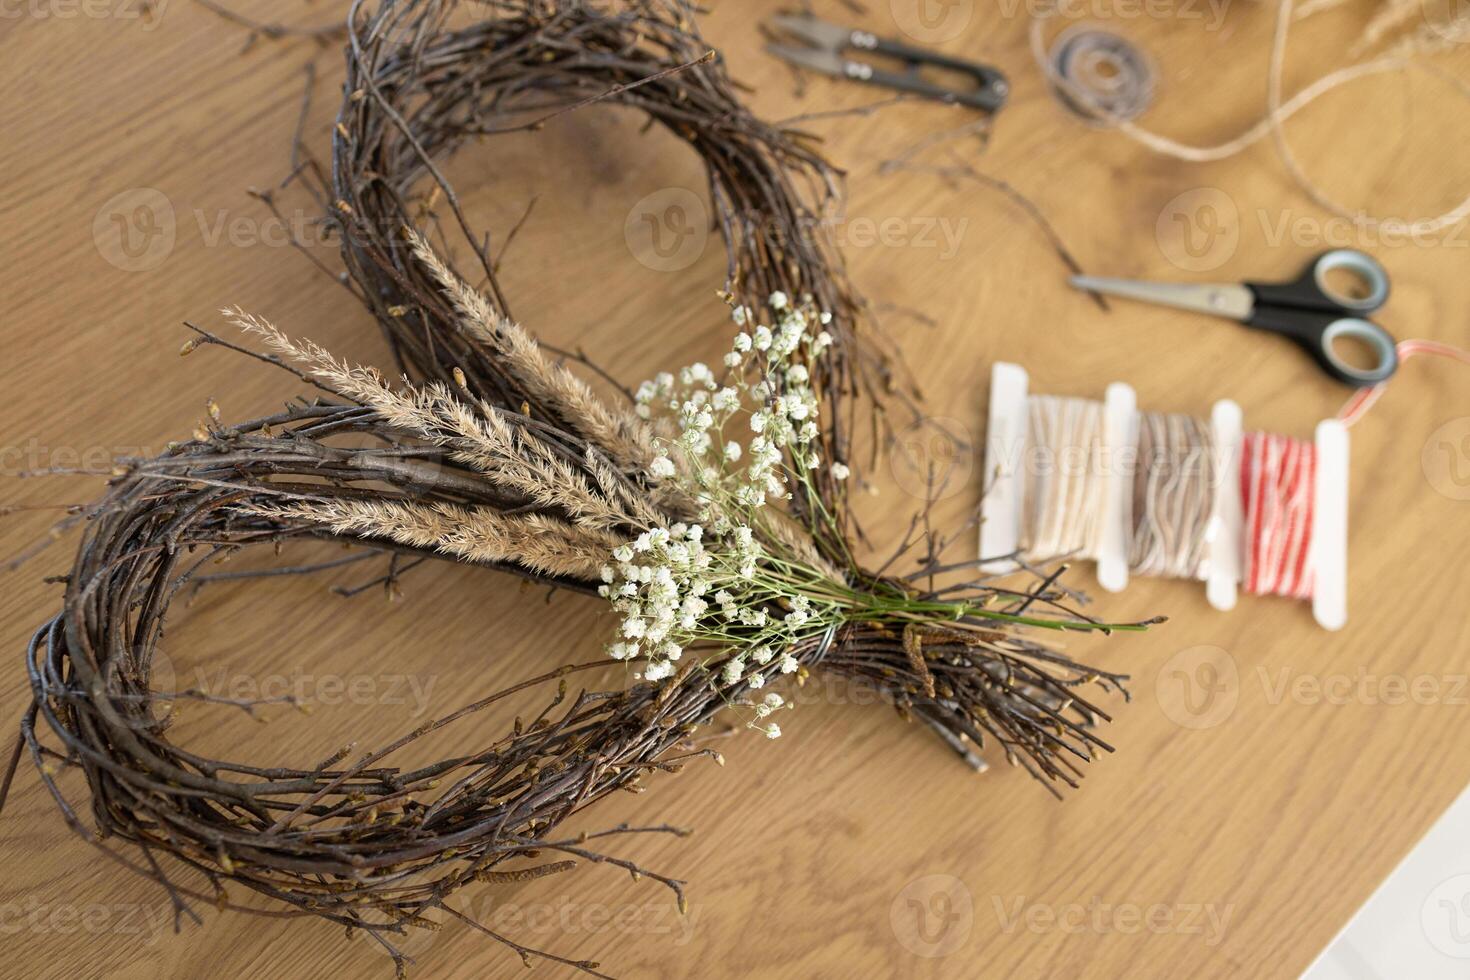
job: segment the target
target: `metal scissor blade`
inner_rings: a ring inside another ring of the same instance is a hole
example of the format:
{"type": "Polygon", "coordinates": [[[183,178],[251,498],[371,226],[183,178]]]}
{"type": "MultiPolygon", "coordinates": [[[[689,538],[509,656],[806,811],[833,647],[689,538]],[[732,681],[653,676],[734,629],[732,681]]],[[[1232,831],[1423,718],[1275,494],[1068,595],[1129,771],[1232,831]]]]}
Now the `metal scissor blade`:
{"type": "Polygon", "coordinates": [[[844,75],[844,59],[831,52],[813,48],[808,48],[776,43],[770,43],[765,47],[768,52],[796,65],[815,71],[836,76],[844,75]]]}
{"type": "Polygon", "coordinates": [[[1250,318],[1254,309],[1254,297],[1251,291],[1243,285],[1221,285],[1177,284],[1092,276],[1074,276],[1069,281],[1074,287],[1093,292],[1220,316],[1244,322],[1250,318]]]}
{"type": "Polygon", "coordinates": [[[769,23],[772,28],[800,39],[811,45],[834,53],[842,50],[849,44],[852,33],[850,29],[822,21],[809,16],[800,15],[778,14],[770,19],[769,23]]]}

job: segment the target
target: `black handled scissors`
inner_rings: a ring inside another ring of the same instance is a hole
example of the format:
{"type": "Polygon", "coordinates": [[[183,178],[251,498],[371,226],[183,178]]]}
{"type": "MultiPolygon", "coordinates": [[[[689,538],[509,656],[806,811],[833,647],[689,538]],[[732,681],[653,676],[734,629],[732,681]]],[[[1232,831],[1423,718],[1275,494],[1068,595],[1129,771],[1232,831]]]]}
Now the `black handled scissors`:
{"type": "Polygon", "coordinates": [[[1383,306],[1391,290],[1387,272],[1377,260],[1356,249],[1336,249],[1321,254],[1311,261],[1298,279],[1292,282],[1203,285],[1174,284],[1085,276],[1072,277],[1071,285],[1090,291],[1217,315],[1290,337],[1312,355],[1324,371],[1339,382],[1356,387],[1368,387],[1387,381],[1399,366],[1394,338],[1382,327],[1364,317],[1383,306]],[[1357,368],[1341,358],[1332,345],[1344,338],[1363,342],[1377,359],[1372,368],[1357,368]],[[1327,274],[1340,269],[1353,273],[1366,286],[1366,296],[1346,295],[1328,283],[1327,274]]]}
{"type": "Polygon", "coordinates": [[[994,68],[878,37],[868,32],[831,24],[810,16],[785,14],[773,17],[769,23],[775,30],[803,42],[806,46],[774,42],[766,45],[769,52],[801,67],[946,102],[993,111],[1000,109],[1008,97],[1009,87],[1005,76],[994,68]],[[967,76],[975,83],[972,87],[949,88],[922,77],[917,70],[925,64],[967,76]],[[871,52],[901,61],[907,66],[907,71],[886,71],[866,61],[844,57],[846,50],[871,52]]]}

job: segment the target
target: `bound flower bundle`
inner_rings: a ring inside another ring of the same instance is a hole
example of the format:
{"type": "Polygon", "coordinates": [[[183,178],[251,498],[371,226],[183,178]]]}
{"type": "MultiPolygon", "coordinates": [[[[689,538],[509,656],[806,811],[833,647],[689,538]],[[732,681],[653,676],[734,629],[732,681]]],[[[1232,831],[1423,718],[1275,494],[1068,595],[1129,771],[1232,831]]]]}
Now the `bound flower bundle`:
{"type": "MultiPolygon", "coordinates": [[[[686,648],[702,646],[725,654],[719,673],[724,683],[762,687],[768,678],[765,668],[791,674],[799,667],[794,657],[776,653],[837,625],[841,601],[823,592],[841,579],[784,511],[766,505],[792,499],[792,483],[801,485],[820,503],[810,476],[822,466],[817,419],[821,407],[809,384],[808,363],[820,359],[833,342],[829,332],[812,332],[812,322],[830,322],[830,315],[790,306],[789,298],[779,293],[770,298],[770,307],[781,315],[776,329],[762,325],[738,334],[724,361],[728,383],[722,385],[702,362],[644,383],[637,392],[638,414],[648,419],[655,407],[677,422],[677,435],[663,443],[653,465],[655,473],[680,480],[697,506],[696,522],[649,529],[612,552],[614,563],[603,567],[601,592],[623,616],[621,638],[608,648],[614,659],[649,658],[641,677],[654,681],[673,676],[686,648]],[[705,547],[706,527],[713,535],[713,547],[705,547]],[[751,363],[760,364],[752,381],[751,363]]],[[[735,322],[748,323],[753,315],[745,306],[736,308],[735,322]]],[[[838,481],[848,476],[845,464],[831,464],[838,481]]],[[[771,722],[763,730],[775,738],[780,728],[771,722]]]]}

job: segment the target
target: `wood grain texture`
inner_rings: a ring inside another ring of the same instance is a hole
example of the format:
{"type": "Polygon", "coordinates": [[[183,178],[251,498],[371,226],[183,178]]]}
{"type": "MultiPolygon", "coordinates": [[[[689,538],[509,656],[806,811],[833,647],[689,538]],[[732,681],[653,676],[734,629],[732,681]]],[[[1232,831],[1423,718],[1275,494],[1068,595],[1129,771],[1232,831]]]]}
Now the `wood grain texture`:
{"type": "MultiPolygon", "coordinates": [[[[779,741],[731,738],[725,768],[699,766],[583,816],[579,826],[665,820],[697,829],[688,840],[628,839],[619,849],[692,884],[690,916],[678,918],[665,891],[602,866],[469,898],[482,921],[565,955],[599,959],[617,976],[1288,977],[1302,969],[1470,778],[1465,742],[1470,501],[1437,459],[1470,432],[1464,372],[1415,361],[1353,436],[1350,627],[1327,636],[1295,602],[1249,598],[1222,616],[1189,584],[1144,581],[1096,606],[1112,619],[1167,613],[1172,621],[1144,637],[1072,640],[1076,655],[1134,675],[1133,696],[1106,735],[1118,747],[1063,804],[1004,765],[978,778],[890,711],[814,681],[779,741]],[[1203,702],[1200,647],[1224,650],[1223,701],[1203,702]],[[1429,678],[1430,703],[1394,703],[1394,679],[1429,678]]],[[[195,5],[174,0],[145,23],[120,1],[105,16],[35,17],[66,5],[12,7],[0,25],[0,183],[3,503],[40,505],[89,499],[96,478],[19,480],[27,467],[98,465],[190,432],[210,396],[233,418],[260,412],[297,392],[291,378],[217,350],[177,360],[183,318],[218,325],[215,308],[237,303],[348,357],[385,363],[375,328],[344,292],[289,248],[247,191],[282,179],[308,62],[321,74],[306,132],[324,148],[341,71],[338,51],[301,39],[242,46],[243,34],[195,5]],[[150,269],[124,272],[104,256],[118,194],[155,188],[172,210],[177,240],[150,269]]],[[[1025,5],[968,4],[967,27],[940,47],[1004,67],[1015,90],[987,149],[961,140],[925,149],[910,170],[884,173],[882,162],[968,117],[934,106],[807,122],[851,175],[843,237],[854,277],[905,351],[940,425],[978,445],[991,359],[1025,363],[1039,391],[1098,397],[1109,380],[1130,380],[1146,408],[1203,414],[1217,397],[1236,397],[1253,426],[1305,436],[1344,396],[1289,346],[1229,325],[1120,304],[1107,316],[1064,284],[1065,271],[1025,211],[988,186],[935,172],[961,161],[1006,180],[1039,205],[1089,272],[1176,278],[1285,276],[1344,227],[1310,204],[1265,146],[1205,167],[1162,160],[1072,118],[1044,90],[1025,50],[1025,5]],[[1212,270],[1184,271],[1171,202],[1184,193],[1185,214],[1212,270]],[[1207,237],[1199,202],[1220,206],[1234,251],[1207,237]]],[[[265,726],[223,709],[189,708],[176,729],[179,740],[287,763],[318,759],[346,739],[383,740],[547,664],[594,655],[609,620],[595,604],[448,564],[413,572],[400,602],[328,591],[372,576],[365,565],[328,577],[217,585],[177,612],[167,647],[176,675],[189,683],[290,684],[316,702],[311,717],[276,711],[265,726]]],[[[553,343],[578,344],[625,381],[719,353],[727,331],[714,298],[725,263],[715,240],[685,270],[657,272],[630,255],[624,227],[647,196],[681,186],[704,196],[697,160],[626,113],[593,109],[466,152],[452,167],[476,223],[502,236],[534,197],[536,212],[505,258],[504,287],[522,321],[553,343]]],[[[0,824],[0,974],[30,977],[391,976],[377,945],[323,924],[199,911],[205,924],[173,935],[166,900],[67,832],[27,766],[0,824]]],[[[1466,191],[1470,111],[1433,77],[1385,75],[1314,105],[1289,127],[1296,152],[1334,195],[1392,213],[1438,213],[1466,191]]],[[[1234,133],[1260,111],[1270,11],[1241,4],[1213,31],[1208,20],[1127,18],[1113,22],[1156,55],[1161,81],[1152,126],[1201,141],[1234,133]]],[[[1396,292],[1381,321],[1398,335],[1468,342],[1470,231],[1462,227],[1423,244],[1356,238],[1388,266],[1396,292]]],[[[705,24],[763,113],[779,118],[873,101],[862,87],[814,79],[804,88],[760,51],[756,23],[777,0],[723,0],[705,24]]],[[[56,608],[66,542],[4,580],[0,717],[8,727],[27,701],[20,660],[29,631],[56,608]]],[[[915,508],[913,462],[949,451],[945,441],[913,437],[880,458],[862,511],[876,551],[885,554],[915,508]]],[[[450,928],[407,941],[420,977],[518,976],[516,960],[486,937],[450,928]]],[[[1296,27],[1287,84],[1297,86],[1327,70],[1370,13],[1354,6],[1296,27]]],[[[945,515],[957,520],[977,503],[980,463],[962,447],[945,515]]],[[[24,510],[0,525],[7,554],[44,532],[49,514],[24,510]]],[[[326,23],[336,7],[280,1],[251,12],[295,23],[326,23]]],[[[906,0],[859,15],[823,10],[890,35],[906,0]]],[[[1463,78],[1470,56],[1458,50],[1438,62],[1463,78]]]]}

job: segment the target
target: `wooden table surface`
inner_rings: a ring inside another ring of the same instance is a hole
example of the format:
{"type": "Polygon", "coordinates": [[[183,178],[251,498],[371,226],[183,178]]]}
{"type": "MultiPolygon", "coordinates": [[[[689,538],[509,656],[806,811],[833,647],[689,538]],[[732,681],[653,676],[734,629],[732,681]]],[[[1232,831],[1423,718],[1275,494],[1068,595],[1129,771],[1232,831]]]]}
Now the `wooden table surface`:
{"type": "MultiPolygon", "coordinates": [[[[1352,438],[1350,625],[1338,635],[1319,631],[1303,603],[1250,597],[1222,615],[1189,583],[1142,581],[1094,606],[1114,620],[1168,613],[1171,622],[1141,637],[1071,640],[1070,652],[1134,677],[1106,735],[1117,747],[1063,803],[1004,764],[979,777],[886,708],[813,680],[778,740],[731,738],[724,769],[704,764],[583,815],[578,825],[668,821],[697,829],[691,838],[624,840],[619,850],[690,883],[691,912],[681,920],[661,887],[602,866],[467,898],[481,921],[564,955],[598,959],[616,976],[1291,977],[1305,966],[1470,779],[1466,734],[1470,496],[1470,376],[1451,364],[1412,361],[1352,438]]],[[[9,4],[0,27],[0,222],[6,245],[0,270],[2,502],[32,506],[88,500],[98,478],[19,479],[28,468],[100,466],[188,434],[213,396],[229,417],[248,417],[297,392],[291,378],[221,350],[178,359],[185,318],[218,326],[217,307],[237,303],[346,356],[385,365],[384,347],[362,310],[297,252],[248,190],[283,178],[308,62],[320,72],[305,135],[324,149],[342,66],[337,47],[295,37],[242,49],[245,33],[187,0],[159,3],[148,18],[129,0],[9,4]]],[[[1195,279],[1285,276],[1326,243],[1364,246],[1390,269],[1395,295],[1379,319],[1397,335],[1468,341],[1470,231],[1463,225],[1415,243],[1332,220],[1294,185],[1267,143],[1212,165],[1168,161],[1074,118],[1046,90],[1026,50],[1027,4],[891,2],[858,15],[824,2],[822,13],[1002,66],[1015,88],[986,148],[972,137],[922,144],[969,121],[960,111],[920,105],[809,122],[851,179],[840,235],[855,280],[906,352],[936,426],[978,444],[992,359],[1025,363],[1039,391],[1099,397],[1108,381],[1131,381],[1144,408],[1205,414],[1217,397],[1237,398],[1252,426],[1306,437],[1345,395],[1285,343],[1217,322],[1128,305],[1106,314],[1071,289],[1045,234],[1021,206],[959,168],[1003,178],[1044,212],[1080,265],[1095,273],[1195,279]]],[[[485,572],[439,563],[408,576],[402,601],[331,593],[371,573],[212,586],[176,614],[167,650],[177,682],[248,691],[283,685],[315,704],[310,718],[283,709],[262,725],[227,709],[190,708],[177,722],[176,739],[261,760],[301,763],[352,737],[373,745],[544,666],[548,647],[578,660],[597,653],[610,618],[593,602],[531,590],[485,572]]],[[[467,152],[452,168],[476,223],[501,237],[535,196],[537,209],[504,261],[504,286],[523,322],[552,342],[579,343],[626,382],[718,353],[729,330],[713,297],[725,267],[717,239],[651,241],[642,219],[705,189],[698,163],[681,146],[624,113],[595,108],[467,152]]],[[[0,974],[21,977],[391,976],[379,947],[324,924],[198,910],[205,924],[173,934],[166,898],[69,834],[27,763],[0,822],[0,974]]],[[[1388,214],[1440,213],[1467,191],[1470,110],[1439,76],[1385,74],[1310,106],[1288,128],[1296,155],[1332,196],[1388,214]]],[[[1148,124],[1193,141],[1231,136],[1261,113],[1271,13],[1266,4],[1133,6],[1097,1],[1070,8],[1140,41],[1156,61],[1159,91],[1148,124]]],[[[779,3],[719,0],[704,25],[761,112],[777,119],[872,102],[861,86],[795,77],[760,52],[756,21],[779,3]]],[[[885,555],[918,503],[915,472],[934,457],[956,468],[945,516],[957,520],[978,501],[980,462],[941,439],[906,437],[879,461],[861,512],[885,555]]],[[[4,578],[0,721],[14,722],[28,699],[21,659],[28,632],[56,609],[69,540],[4,578]]],[[[407,940],[419,977],[513,976],[522,969],[496,942],[457,927],[407,940]]],[[[1334,66],[1372,11],[1361,3],[1311,17],[1295,27],[1286,83],[1294,89],[1334,66]]],[[[7,554],[43,534],[55,512],[21,510],[0,525],[7,554]]],[[[335,6],[279,1],[251,13],[297,24],[330,22],[335,6]]],[[[286,209],[318,258],[335,261],[303,198],[286,209]]],[[[1448,74],[1470,78],[1470,47],[1434,57],[1448,74]]]]}

